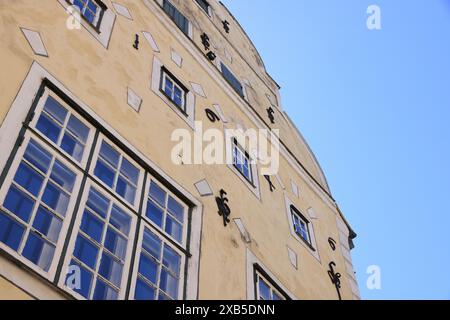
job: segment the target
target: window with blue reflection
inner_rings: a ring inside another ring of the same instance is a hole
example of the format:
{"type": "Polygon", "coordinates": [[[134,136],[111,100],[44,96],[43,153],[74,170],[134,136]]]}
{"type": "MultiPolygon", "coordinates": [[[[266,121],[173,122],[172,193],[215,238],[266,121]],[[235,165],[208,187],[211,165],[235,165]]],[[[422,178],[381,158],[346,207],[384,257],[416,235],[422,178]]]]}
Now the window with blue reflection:
{"type": "Polygon", "coordinates": [[[150,182],[149,194],[147,200],[146,215],[149,219],[178,242],[181,243],[183,236],[183,228],[185,217],[185,207],[181,203],[168,193],[153,180],[150,182]]]}
{"type": "Polygon", "coordinates": [[[81,291],[76,291],[86,298],[96,300],[114,300],[118,298],[121,287],[124,265],[127,253],[131,228],[131,216],[101,192],[92,186],[89,191],[88,199],[85,206],[80,227],[75,244],[71,265],[83,266],[85,274],[93,281],[89,281],[89,288],[85,288],[81,291]]]}
{"type": "Polygon", "coordinates": [[[94,175],[102,181],[130,204],[134,205],[136,197],[138,181],[139,181],[140,171],[137,167],[132,164],[109,144],[103,140],[100,150],[96,165],[94,171],[94,175]]]}
{"type": "Polygon", "coordinates": [[[73,0],[73,5],[77,7],[80,11],[81,15],[91,24],[96,27],[98,24],[100,14],[102,10],[102,8],[97,4],[95,0],[73,0]]]}
{"type": "Polygon", "coordinates": [[[244,98],[244,94],[243,87],[241,83],[227,67],[222,63],[221,64],[221,68],[222,74],[225,79],[232,87],[240,97],[244,98]]]}
{"type": "Polygon", "coordinates": [[[250,159],[249,155],[244,151],[241,148],[238,144],[235,138],[233,141],[233,164],[236,169],[246,178],[246,180],[253,184],[252,171],[251,173],[250,159]]]}
{"type": "MultiPolygon", "coordinates": [[[[18,166],[0,209],[0,241],[45,271],[49,270],[53,259],[56,246],[71,197],[75,187],[76,173],[55,157],[39,143],[34,140],[30,139],[22,159],[18,166]]],[[[62,114],[55,112],[57,116],[62,114]]]]}
{"type": "Polygon", "coordinates": [[[90,130],[86,125],[54,98],[52,96],[48,96],[43,109],[36,124],[36,129],[59,147],[77,161],[80,162],[83,157],[90,130]]]}
{"type": "Polygon", "coordinates": [[[162,73],[161,90],[165,95],[168,98],[180,109],[185,112],[185,98],[187,93],[185,89],[180,86],[169,74],[163,70],[162,73]]]}
{"type": "Polygon", "coordinates": [[[154,233],[145,227],[143,238],[141,252],[139,258],[138,273],[136,281],[134,296],[135,300],[155,300],[178,299],[180,280],[181,256],[166,243],[165,243],[154,233]]]}

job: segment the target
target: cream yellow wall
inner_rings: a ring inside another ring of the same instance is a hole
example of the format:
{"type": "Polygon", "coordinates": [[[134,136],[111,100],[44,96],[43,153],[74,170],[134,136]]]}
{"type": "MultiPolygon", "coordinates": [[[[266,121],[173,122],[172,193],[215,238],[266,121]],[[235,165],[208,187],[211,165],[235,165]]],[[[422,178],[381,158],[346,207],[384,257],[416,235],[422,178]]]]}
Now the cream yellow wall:
{"type": "MultiPolygon", "coordinates": [[[[352,293],[347,282],[343,258],[339,251],[332,252],[328,244],[328,236],[339,242],[336,220],[337,210],[324,201],[325,193],[313,187],[282,156],[280,175],[286,187],[285,191],[272,179],[277,188],[272,194],[261,176],[261,202],[226,165],[205,166],[174,166],[170,158],[172,146],[170,136],[174,129],[181,128],[192,129],[149,89],[153,59],[155,55],[184,83],[195,82],[203,87],[208,98],[196,97],[196,120],[202,121],[205,129],[212,127],[223,129],[222,123],[210,123],[202,109],[218,102],[226,114],[243,122],[248,129],[255,126],[218,82],[211,79],[208,69],[220,76],[206,59],[201,63],[193,58],[185,44],[175,38],[172,31],[142,1],[116,0],[129,9],[133,17],[132,21],[118,14],[107,50],[85,30],[69,30],[65,27],[67,15],[63,7],[55,0],[40,0],[38,6],[34,0],[0,1],[0,120],[4,119],[33,61],[37,61],[75,95],[91,108],[128,141],[192,194],[198,195],[193,183],[206,178],[216,194],[223,188],[228,192],[233,218],[241,218],[252,237],[252,242],[248,245],[243,242],[234,223],[225,228],[218,214],[214,197],[198,198],[205,205],[202,231],[199,299],[245,299],[247,290],[246,269],[246,251],[248,247],[283,284],[300,299],[337,299],[336,292],[327,274],[328,262],[334,260],[341,275],[343,298],[352,299],[352,293]],[[310,207],[314,208],[320,218],[313,221],[320,258],[320,262],[291,235],[285,210],[285,193],[303,212],[310,207]],[[49,54],[48,58],[34,55],[19,27],[39,31],[49,54]],[[161,50],[155,54],[142,37],[139,51],[132,48],[135,33],[150,31],[161,50]],[[140,112],[136,113],[127,104],[127,87],[131,88],[144,100],[140,112]],[[292,267],[287,254],[287,245],[298,254],[299,270],[292,267]],[[183,57],[183,64],[181,69],[169,57],[172,49],[183,57]],[[290,179],[294,179],[300,190],[300,197],[296,198],[290,187],[290,179]]],[[[300,162],[319,180],[319,174],[309,153],[284,120],[277,123],[282,129],[281,140],[294,149],[300,162]]],[[[263,102],[268,88],[238,56],[234,55],[233,70],[241,70],[257,92],[261,104],[255,107],[263,118],[267,103],[263,102]]],[[[200,15],[199,8],[190,3],[191,12],[201,21],[209,18],[200,15]]],[[[5,294],[1,289],[0,298],[14,297],[14,292],[5,294]]],[[[171,27],[181,37],[185,36],[172,25],[171,27]]],[[[11,284],[3,283],[0,278],[0,289],[11,284]]],[[[243,45],[244,40],[239,38],[236,45],[243,45]]],[[[112,5],[109,0],[104,2],[110,9],[112,5]]],[[[215,34],[219,31],[211,29],[210,33],[215,34]]],[[[214,1],[214,8],[221,7],[214,1]]],[[[225,43],[222,38],[218,43],[225,43]]]]}
{"type": "Polygon", "coordinates": [[[0,300],[33,300],[33,298],[22,290],[5,279],[1,277],[0,278],[0,300]]]}

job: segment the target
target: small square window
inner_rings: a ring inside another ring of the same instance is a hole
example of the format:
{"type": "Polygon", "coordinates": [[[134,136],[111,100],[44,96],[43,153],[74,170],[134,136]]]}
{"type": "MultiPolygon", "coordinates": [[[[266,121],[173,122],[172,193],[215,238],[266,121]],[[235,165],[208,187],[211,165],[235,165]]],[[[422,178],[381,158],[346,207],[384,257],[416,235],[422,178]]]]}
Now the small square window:
{"type": "Polygon", "coordinates": [[[275,285],[260,273],[261,272],[256,271],[256,299],[258,300],[271,301],[286,300],[287,298],[277,289],[275,285]]]}
{"type": "Polygon", "coordinates": [[[186,101],[187,89],[178,81],[166,70],[163,67],[162,72],[161,81],[161,85],[160,89],[163,94],[178,108],[184,113],[186,113],[186,101]]]}
{"type": "Polygon", "coordinates": [[[312,247],[311,235],[310,236],[309,225],[309,221],[304,217],[300,213],[297,209],[292,206],[291,207],[291,214],[293,227],[296,234],[311,247],[312,247]]]}

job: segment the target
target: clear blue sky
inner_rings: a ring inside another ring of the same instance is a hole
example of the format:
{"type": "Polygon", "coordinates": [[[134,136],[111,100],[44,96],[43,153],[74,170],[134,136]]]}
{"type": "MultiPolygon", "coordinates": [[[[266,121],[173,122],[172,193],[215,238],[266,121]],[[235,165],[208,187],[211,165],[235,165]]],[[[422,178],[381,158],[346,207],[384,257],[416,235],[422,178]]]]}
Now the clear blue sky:
{"type": "Polygon", "coordinates": [[[358,234],[353,257],[363,299],[450,299],[450,168],[450,1],[444,0],[222,0],[242,24],[262,55],[268,71],[282,87],[283,107],[294,120],[314,151],[326,174],[333,194],[345,215],[358,234]],[[380,265],[382,272],[382,290],[372,292],[366,288],[366,268],[370,265],[380,265]],[[367,6],[377,4],[381,8],[382,28],[379,32],[366,29],[367,6]]]}

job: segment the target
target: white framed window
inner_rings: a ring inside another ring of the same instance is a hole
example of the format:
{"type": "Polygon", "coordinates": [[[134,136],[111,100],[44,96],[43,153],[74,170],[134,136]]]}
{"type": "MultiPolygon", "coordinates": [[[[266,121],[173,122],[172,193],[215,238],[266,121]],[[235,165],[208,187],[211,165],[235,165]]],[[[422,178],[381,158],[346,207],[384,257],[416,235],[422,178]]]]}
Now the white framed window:
{"type": "Polygon", "coordinates": [[[111,196],[93,183],[88,182],[77,217],[65,260],[64,271],[59,284],[79,299],[100,300],[111,300],[124,299],[126,286],[131,259],[131,253],[135,234],[137,216],[111,196]],[[74,269],[81,278],[78,284],[70,280],[74,269]]]}
{"type": "Polygon", "coordinates": [[[106,10],[106,6],[101,1],[97,0],[68,0],[72,5],[78,8],[82,17],[90,24],[95,28],[99,26],[105,10],[106,10]]]}
{"type": "Polygon", "coordinates": [[[256,294],[257,300],[271,301],[286,300],[286,297],[276,288],[274,284],[265,277],[259,271],[255,270],[255,278],[256,284],[255,289],[256,287],[256,294]]]}
{"type": "Polygon", "coordinates": [[[186,85],[183,84],[181,80],[174,76],[162,63],[156,56],[153,59],[153,65],[151,83],[150,85],[153,92],[183,120],[188,124],[190,128],[195,129],[195,96],[193,92],[188,90],[186,85]]]}
{"type": "Polygon", "coordinates": [[[154,179],[149,179],[146,190],[146,194],[143,214],[148,221],[166,234],[166,235],[174,240],[181,245],[185,245],[186,242],[188,209],[185,204],[166,188],[160,184],[154,179]]]}
{"type": "Polygon", "coordinates": [[[308,226],[309,222],[309,221],[304,218],[292,205],[291,210],[292,221],[294,228],[295,232],[306,242],[310,245],[311,245],[311,240],[308,226]]]}
{"type": "Polygon", "coordinates": [[[211,7],[208,1],[204,0],[194,0],[201,9],[210,17],[212,16],[211,7]]]}
{"type": "Polygon", "coordinates": [[[0,190],[0,247],[37,272],[51,281],[53,280],[61,253],[64,240],[75,204],[76,199],[81,183],[82,176],[81,171],[74,166],[31,132],[27,131],[21,146],[18,151],[0,190]]]}
{"type": "Polygon", "coordinates": [[[113,10],[109,8],[100,0],[57,0],[65,10],[67,14],[72,15],[74,29],[79,23],[85,29],[98,41],[106,48],[108,48],[116,16],[113,10]],[[75,15],[78,11],[79,9],[80,17],[75,15]]]}
{"type": "Polygon", "coordinates": [[[94,138],[94,130],[90,124],[75,112],[60,98],[48,89],[46,89],[36,108],[35,115],[30,125],[50,143],[83,167],[85,166],[89,155],[90,148],[94,138]]]}
{"type": "Polygon", "coordinates": [[[237,140],[238,139],[233,139],[233,144],[232,148],[233,152],[233,165],[245,178],[249,183],[253,185],[254,184],[253,179],[251,164],[251,159],[249,155],[239,144],[237,140]]]}
{"type": "Polygon", "coordinates": [[[127,203],[137,210],[140,197],[144,174],[142,168],[133,160],[122,152],[110,141],[106,137],[102,136],[96,147],[91,174],[97,178],[100,182],[102,184],[111,190],[127,203]]]}
{"type": "Polygon", "coordinates": [[[217,59],[217,64],[218,62],[219,69],[222,74],[224,78],[239,96],[245,100],[247,99],[244,87],[242,83],[229,68],[219,59],[217,59]]]}
{"type": "Polygon", "coordinates": [[[136,300],[182,300],[182,291],[184,279],[184,272],[186,260],[186,254],[182,252],[149,227],[143,224],[141,227],[140,238],[138,244],[138,249],[135,264],[137,270],[133,273],[130,298],[136,300]]]}
{"type": "Polygon", "coordinates": [[[314,230],[313,221],[305,209],[305,214],[299,209],[297,205],[290,200],[287,195],[285,195],[286,211],[288,221],[290,230],[292,236],[306,248],[316,259],[320,261],[320,258],[317,247],[314,230]]]}
{"type": "Polygon", "coordinates": [[[187,89],[173,76],[164,68],[161,69],[162,74],[161,79],[161,85],[160,89],[170,101],[184,113],[186,113],[186,101],[187,89]]]}

